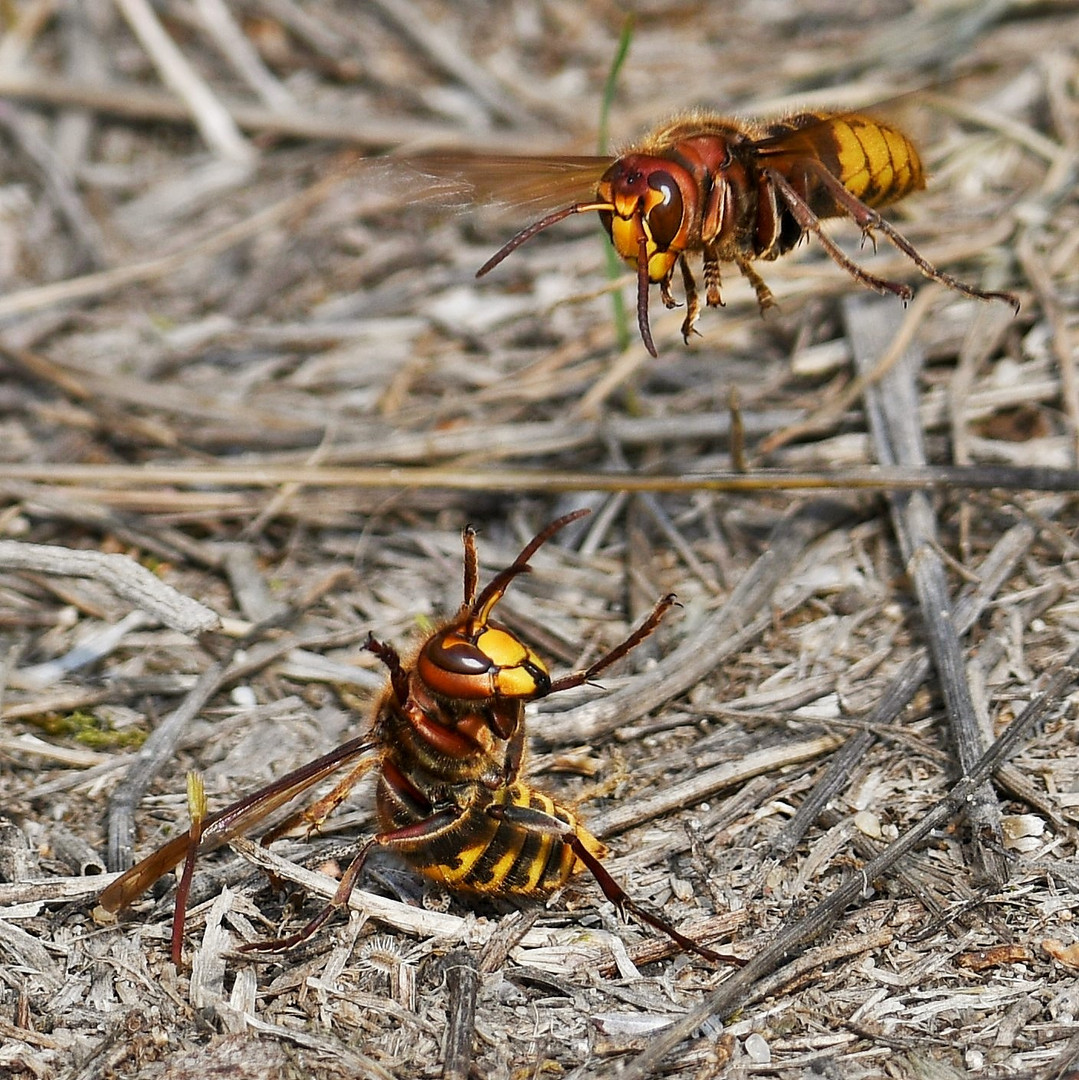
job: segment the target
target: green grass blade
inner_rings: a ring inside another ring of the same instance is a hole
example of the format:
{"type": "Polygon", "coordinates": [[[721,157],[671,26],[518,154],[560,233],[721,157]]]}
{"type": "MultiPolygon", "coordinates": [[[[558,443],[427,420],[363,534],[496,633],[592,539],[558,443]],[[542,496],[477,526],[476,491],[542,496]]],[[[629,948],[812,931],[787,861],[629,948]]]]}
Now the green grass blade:
{"type": "MultiPolygon", "coordinates": [[[[601,155],[609,154],[609,114],[616,90],[619,75],[628,54],[634,31],[635,21],[631,12],[624,20],[617,48],[609,70],[602,95],[597,143],[597,152],[601,155]]],[[[632,340],[627,311],[623,294],[619,289],[611,293],[618,349],[624,352],[632,340]]],[[[614,281],[624,273],[624,267],[617,253],[609,243],[605,243],[607,278],[614,281]]]]}

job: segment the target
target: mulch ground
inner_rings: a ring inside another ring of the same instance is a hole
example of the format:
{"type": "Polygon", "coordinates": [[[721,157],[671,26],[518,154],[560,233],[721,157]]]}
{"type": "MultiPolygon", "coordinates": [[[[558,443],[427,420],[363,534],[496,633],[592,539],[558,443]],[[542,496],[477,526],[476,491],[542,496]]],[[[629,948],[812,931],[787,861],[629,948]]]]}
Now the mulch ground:
{"type": "Polygon", "coordinates": [[[828,228],[853,259],[916,290],[910,304],[866,292],[812,240],[760,270],[778,303],[761,318],[751,284],[725,265],[722,309],[706,309],[688,346],[653,289],[654,360],[637,337],[633,272],[611,272],[595,214],[576,215],[534,238],[478,282],[475,269],[547,208],[519,154],[595,155],[604,89],[626,21],[616,4],[162,0],[28,1],[6,7],[0,49],[0,856],[0,1078],[465,1077],[1068,1077],[1079,1063],[1075,855],[1079,764],[1070,658],[1079,643],[1075,501],[1079,411],[1079,8],[1073,3],[639,4],[609,112],[615,146],[689,107],[765,118],[808,108],[865,109],[902,125],[924,150],[928,189],[884,212],[930,262],[980,289],[1013,291],[1022,305],[977,301],[925,280],[882,236],[875,254],[849,221],[828,228]],[[586,874],[544,904],[492,902],[445,893],[386,852],[372,858],[349,911],[288,953],[240,953],[239,945],[295,932],[316,911],[376,817],[369,777],[319,831],[262,849],[241,840],[198,861],[179,967],[171,962],[172,874],[115,919],[96,908],[109,874],[189,829],[185,774],[200,773],[212,811],[365,731],[385,678],[367,634],[410,652],[462,603],[462,529],[476,528],[482,586],[550,520],[581,506],[593,512],[544,545],[497,609],[558,675],[592,664],[670,591],[679,601],[650,638],[603,678],[530,707],[528,782],[570,808],[611,850],[605,866],[633,897],[700,942],[753,963],[740,971],[681,952],[647,925],[623,920],[586,874]],[[940,804],[1014,722],[1021,737],[954,804],[940,804]],[[476,207],[450,162],[502,203],[476,207]]]}

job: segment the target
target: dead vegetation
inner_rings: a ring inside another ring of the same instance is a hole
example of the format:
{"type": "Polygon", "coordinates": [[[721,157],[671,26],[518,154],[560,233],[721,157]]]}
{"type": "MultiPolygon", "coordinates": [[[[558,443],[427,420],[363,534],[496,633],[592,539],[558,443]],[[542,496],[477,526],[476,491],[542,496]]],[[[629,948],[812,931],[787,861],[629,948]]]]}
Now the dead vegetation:
{"type": "MultiPolygon", "coordinates": [[[[761,320],[750,286],[734,279],[688,350],[677,336],[682,313],[652,311],[658,361],[634,338],[620,351],[608,284],[595,223],[567,220],[476,284],[473,272],[523,221],[511,214],[447,210],[388,167],[356,166],[357,155],[445,150],[589,153],[623,14],[613,3],[242,0],[30,0],[7,6],[0,48],[0,283],[0,620],[4,666],[0,774],[0,1077],[341,1077],[1066,1076],[1079,1060],[1075,865],[1079,767],[1069,658],[1079,643],[1074,528],[1079,390],[1079,10],[1074,3],[801,4],[641,4],[611,120],[627,140],[664,115],[701,103],[749,116],[809,105],[861,106],[934,85],[900,103],[932,170],[928,191],[888,213],[932,261],[980,286],[1020,293],[1020,315],[922,286],[910,307],[866,296],[812,244],[765,270],[781,309],[761,320]],[[368,631],[403,646],[460,603],[461,526],[477,526],[484,574],[504,566],[541,524],[578,505],[595,514],[543,550],[502,611],[559,671],[589,662],[669,589],[683,606],[602,688],[570,692],[531,715],[533,780],[572,805],[611,847],[614,876],[681,928],[755,961],[738,975],[671,952],[663,939],[620,921],[585,880],[543,910],[510,911],[443,896],[388,859],[373,865],[352,913],[291,954],[253,959],[235,946],[297,927],[373,820],[368,786],[312,840],[266,850],[247,842],[200,865],[182,970],[167,962],[171,895],[143,901],[114,927],[93,918],[106,868],[187,829],[184,772],[199,769],[217,806],[360,732],[383,675],[361,645],[368,631]],[[942,800],[992,745],[1008,752],[993,781],[961,789],[963,813],[942,800]],[[894,843],[921,827],[914,852],[894,861],[894,843]],[[295,884],[275,893],[254,861],[295,884]],[[867,467],[887,466],[890,494],[867,467]]],[[[883,249],[869,265],[892,277],[910,269],[883,249]]]]}

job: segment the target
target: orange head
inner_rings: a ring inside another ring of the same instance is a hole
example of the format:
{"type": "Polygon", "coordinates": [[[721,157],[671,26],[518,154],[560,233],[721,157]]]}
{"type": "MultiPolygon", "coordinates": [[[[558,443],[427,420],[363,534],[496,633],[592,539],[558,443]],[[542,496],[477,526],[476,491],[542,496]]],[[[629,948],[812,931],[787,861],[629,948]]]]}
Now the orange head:
{"type": "Polygon", "coordinates": [[[611,208],[601,209],[600,216],[618,253],[628,262],[639,267],[643,249],[649,281],[658,282],[668,278],[680,255],[688,246],[692,215],[685,204],[697,187],[689,172],[674,161],[643,154],[628,154],[614,162],[601,179],[598,186],[598,200],[611,208]]]}
{"type": "Polygon", "coordinates": [[[596,200],[576,203],[556,210],[517,233],[477,271],[476,277],[484,276],[510,254],[538,233],[574,214],[597,211],[620,257],[636,268],[638,285],[637,307],[638,323],[642,338],[650,354],[657,355],[648,320],[648,290],[650,283],[669,281],[674,267],[700,227],[697,223],[699,201],[697,183],[689,169],[670,158],[632,152],[614,161],[599,179],[596,200]]]}
{"type": "Polygon", "coordinates": [[[514,698],[527,700],[545,695],[550,689],[550,675],[538,656],[506,628],[487,622],[476,623],[467,620],[453,624],[428,639],[417,658],[417,672],[424,683],[433,693],[450,699],[473,701],[514,698]]]}
{"type": "Polygon", "coordinates": [[[416,672],[431,692],[447,699],[475,702],[499,700],[532,700],[549,694],[552,684],[548,670],[540,658],[509,629],[490,620],[491,613],[515,577],[529,571],[528,561],[539,547],[565,526],[588,512],[584,510],[571,513],[551,523],[527,545],[511,566],[496,575],[481,593],[476,595],[478,568],[474,534],[470,528],[465,533],[465,602],[457,617],[425,642],[417,659],[416,672]]]}

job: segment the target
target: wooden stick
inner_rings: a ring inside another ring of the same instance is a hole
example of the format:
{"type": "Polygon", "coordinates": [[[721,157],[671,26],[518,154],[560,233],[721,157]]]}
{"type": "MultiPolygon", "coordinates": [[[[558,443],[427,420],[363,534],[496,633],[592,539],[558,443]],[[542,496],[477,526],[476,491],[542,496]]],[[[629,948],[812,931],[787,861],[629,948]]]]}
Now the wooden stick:
{"type": "Polygon", "coordinates": [[[130,601],[168,626],[187,634],[199,634],[217,628],[221,622],[216,612],[168,585],[132,558],[122,555],[5,540],[0,540],[0,568],[93,579],[105,585],[118,595],[130,601]]]}
{"type": "Polygon", "coordinates": [[[442,1080],[468,1080],[473,1058],[473,1041],[475,1034],[476,1007],[480,978],[475,954],[459,948],[449,953],[443,961],[450,1010],[445,1045],[442,1080]]]}
{"type": "MultiPolygon", "coordinates": [[[[62,485],[84,485],[103,501],[109,500],[109,489],[121,489],[126,493],[163,488],[225,488],[254,489],[294,484],[306,487],[405,491],[430,490],[550,493],[577,492],[643,492],[866,491],[931,491],[939,489],[1057,491],[1079,491],[1079,469],[988,465],[964,467],[944,466],[906,467],[864,466],[831,470],[760,470],[749,474],[717,471],[654,475],[605,471],[571,472],[552,469],[463,469],[453,466],[303,466],[248,461],[241,465],[206,464],[135,466],[99,464],[0,464],[0,481],[26,481],[62,485]]],[[[200,489],[200,498],[210,498],[200,489]]]]}
{"type": "Polygon", "coordinates": [[[221,157],[247,169],[254,165],[256,154],[253,148],[242,135],[227,110],[223,107],[210,87],[192,67],[161,25],[147,0],[114,0],[158,70],[162,78],[185,102],[195,123],[208,145],[221,157]]]}
{"type": "Polygon", "coordinates": [[[858,901],[873,884],[887,874],[934,831],[964,811],[968,800],[1018,748],[1031,732],[1079,679],[1079,650],[1075,651],[1055,670],[1042,691],[1005,730],[965,776],[913,826],[859,872],[851,875],[814,909],[784,926],[767,944],[756,950],[751,960],[675,1024],[658,1034],[649,1048],[616,1074],[609,1068],[591,1074],[593,1079],[618,1076],[618,1080],[643,1080],[654,1075],[657,1068],[678,1045],[712,1017],[724,1019],[742,1007],[759,982],[796,958],[811,944],[830,929],[849,905],[858,901]]]}
{"type": "MultiPolygon", "coordinates": [[[[967,774],[984,750],[985,743],[966,673],[962,648],[947,581],[947,569],[941,556],[933,508],[924,493],[892,493],[889,497],[894,528],[917,595],[928,644],[945,702],[961,771],[967,774]]],[[[867,388],[866,408],[878,458],[884,464],[922,467],[926,463],[914,376],[921,363],[921,352],[912,345],[882,379],[867,388]]],[[[987,783],[977,793],[968,809],[975,876],[998,886],[1007,879],[1001,828],[1001,811],[993,787],[987,783]]],[[[875,297],[852,297],[843,305],[857,369],[863,373],[873,367],[878,356],[899,329],[893,306],[881,304],[875,297]]]]}
{"type": "MultiPolygon", "coordinates": [[[[772,854],[779,859],[789,857],[826,805],[848,781],[851,772],[878,738],[875,728],[895,723],[929,674],[932,667],[928,649],[922,648],[906,662],[885,690],[877,705],[865,720],[865,728],[852,736],[832,758],[827,769],[803,801],[794,817],[780,829],[772,843],[772,854]]],[[[1010,530],[1000,539],[978,568],[978,585],[965,590],[954,611],[957,633],[964,634],[970,629],[1013,571],[1018,560],[1028,551],[1036,536],[1036,530],[1024,521],[1010,530]]]]}

